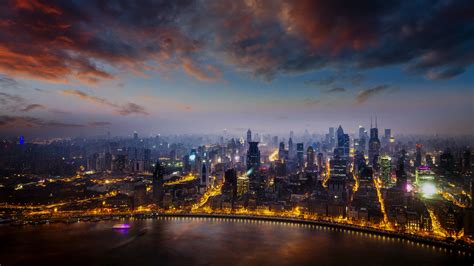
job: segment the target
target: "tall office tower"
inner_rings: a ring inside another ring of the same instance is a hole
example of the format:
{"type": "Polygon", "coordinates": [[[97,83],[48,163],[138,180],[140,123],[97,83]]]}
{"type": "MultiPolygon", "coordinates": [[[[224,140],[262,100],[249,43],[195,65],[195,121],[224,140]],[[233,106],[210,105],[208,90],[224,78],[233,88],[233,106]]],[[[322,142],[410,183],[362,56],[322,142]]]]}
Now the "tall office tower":
{"type": "Polygon", "coordinates": [[[403,191],[407,192],[407,175],[405,171],[405,159],[406,159],[404,154],[402,151],[402,155],[399,159],[398,162],[398,166],[396,172],[397,181],[396,182],[397,187],[403,191]]]}
{"type": "Polygon", "coordinates": [[[318,172],[320,172],[321,173],[323,169],[324,162],[323,153],[318,153],[317,156],[317,162],[318,172]]]}
{"type": "Polygon", "coordinates": [[[422,165],[422,149],[423,145],[421,144],[416,144],[416,152],[414,165],[415,167],[416,168],[422,165]]]}
{"type": "Polygon", "coordinates": [[[247,153],[247,171],[251,169],[252,169],[253,174],[254,173],[259,170],[260,164],[260,152],[258,147],[258,143],[260,142],[249,142],[249,147],[247,153]]]}
{"type": "Polygon", "coordinates": [[[298,167],[300,167],[300,168],[304,166],[304,144],[302,143],[297,143],[296,146],[296,151],[298,167]]]}
{"type": "Polygon", "coordinates": [[[208,179],[208,174],[207,167],[205,162],[202,163],[201,172],[200,185],[202,186],[206,186],[206,188],[209,184],[208,179]]]}
{"type": "Polygon", "coordinates": [[[157,161],[155,165],[152,182],[153,196],[154,201],[160,206],[162,206],[162,204],[164,193],[163,189],[164,181],[164,167],[162,166],[160,161],[157,161]]]}
{"type": "Polygon", "coordinates": [[[384,132],[384,137],[388,142],[392,136],[391,135],[391,129],[385,129],[384,132]]]}
{"type": "Polygon", "coordinates": [[[236,170],[232,168],[225,171],[224,177],[224,184],[222,188],[223,195],[231,200],[232,206],[233,209],[234,205],[235,200],[236,202],[237,196],[237,174],[236,170]]]}
{"type": "Polygon", "coordinates": [[[331,150],[333,148],[334,148],[336,143],[335,142],[335,132],[334,127],[330,127],[329,130],[329,138],[328,142],[329,142],[331,150]]]}
{"type": "Polygon", "coordinates": [[[290,131],[290,139],[294,139],[294,132],[292,131],[290,131]]]}
{"type": "Polygon", "coordinates": [[[359,126],[358,147],[358,151],[363,152],[367,151],[366,150],[367,141],[366,136],[365,128],[361,126],[359,126]]]}
{"type": "Polygon", "coordinates": [[[378,169],[378,162],[380,154],[380,147],[381,145],[378,136],[377,119],[375,127],[376,128],[372,127],[372,122],[371,124],[369,144],[368,158],[369,156],[369,165],[371,165],[374,169],[378,169]]]}
{"type": "Polygon", "coordinates": [[[382,156],[380,161],[381,169],[381,178],[384,183],[385,184],[389,184],[391,180],[391,157],[387,156],[382,156]]]}
{"type": "Polygon", "coordinates": [[[288,154],[290,159],[293,159],[294,153],[294,146],[292,138],[290,137],[288,144],[288,154]]]}
{"type": "Polygon", "coordinates": [[[306,168],[311,170],[314,169],[315,155],[314,149],[310,146],[309,146],[307,150],[307,163],[306,168]]]}
{"type": "Polygon", "coordinates": [[[250,129],[248,129],[247,134],[247,143],[250,143],[252,140],[252,134],[250,129]]]}
{"type": "Polygon", "coordinates": [[[285,146],[284,142],[280,142],[278,156],[279,154],[279,160],[282,162],[286,161],[286,153],[285,146]]]}
{"type": "Polygon", "coordinates": [[[347,159],[349,157],[350,145],[349,135],[348,134],[344,134],[344,132],[341,126],[340,125],[337,131],[337,146],[338,152],[340,156],[347,159]]]}
{"type": "Polygon", "coordinates": [[[331,179],[344,179],[344,181],[347,177],[347,160],[343,157],[338,154],[337,149],[335,153],[335,154],[331,160],[330,161],[330,173],[331,179]]]}
{"type": "Polygon", "coordinates": [[[453,173],[455,167],[454,158],[454,157],[449,149],[446,149],[439,157],[439,169],[441,169],[444,174],[448,174],[448,175],[453,173]]]}

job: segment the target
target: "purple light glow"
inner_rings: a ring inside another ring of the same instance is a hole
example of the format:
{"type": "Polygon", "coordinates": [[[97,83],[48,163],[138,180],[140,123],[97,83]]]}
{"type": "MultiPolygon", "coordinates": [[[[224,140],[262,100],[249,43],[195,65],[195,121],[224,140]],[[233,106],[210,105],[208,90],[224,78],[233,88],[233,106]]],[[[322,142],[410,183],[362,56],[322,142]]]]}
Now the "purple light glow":
{"type": "Polygon", "coordinates": [[[430,170],[430,167],[425,165],[421,166],[420,167],[419,165],[418,170],[427,171],[425,170],[430,170]]]}
{"type": "Polygon", "coordinates": [[[128,224],[117,224],[112,227],[115,229],[129,229],[130,227],[130,225],[128,224]]]}

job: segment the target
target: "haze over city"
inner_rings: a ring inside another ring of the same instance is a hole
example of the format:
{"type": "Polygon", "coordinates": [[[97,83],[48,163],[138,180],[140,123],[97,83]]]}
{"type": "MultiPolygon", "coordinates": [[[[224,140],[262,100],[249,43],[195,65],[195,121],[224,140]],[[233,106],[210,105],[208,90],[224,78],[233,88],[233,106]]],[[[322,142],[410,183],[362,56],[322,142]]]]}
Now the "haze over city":
{"type": "Polygon", "coordinates": [[[472,265],[474,253],[474,0],[465,0],[149,0],[3,0],[0,7],[0,265],[282,265],[472,265]]]}
{"type": "Polygon", "coordinates": [[[0,134],[5,136],[54,137],[103,135],[110,131],[114,135],[129,135],[136,129],[141,135],[199,133],[222,133],[224,129],[233,134],[242,134],[248,127],[263,133],[283,133],[288,128],[301,133],[306,129],[321,134],[330,126],[341,124],[354,134],[359,124],[369,127],[370,117],[378,115],[379,125],[394,128],[394,134],[445,134],[468,135],[474,132],[472,120],[474,72],[472,66],[474,60],[473,7],[470,1],[288,1],[36,1],[8,1],[0,7],[0,134]]]}

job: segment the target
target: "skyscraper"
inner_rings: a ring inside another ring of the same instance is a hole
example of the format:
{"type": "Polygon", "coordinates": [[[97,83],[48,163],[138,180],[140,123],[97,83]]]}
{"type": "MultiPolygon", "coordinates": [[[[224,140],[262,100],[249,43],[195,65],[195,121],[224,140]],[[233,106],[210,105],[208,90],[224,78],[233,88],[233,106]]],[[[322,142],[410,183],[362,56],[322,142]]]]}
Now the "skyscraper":
{"type": "Polygon", "coordinates": [[[359,126],[358,146],[358,151],[365,153],[366,151],[367,140],[365,128],[361,126],[359,126]]]}
{"type": "Polygon", "coordinates": [[[232,168],[225,171],[224,186],[223,184],[222,192],[224,196],[231,200],[232,208],[234,207],[234,203],[237,197],[237,175],[236,170],[232,168]]]}
{"type": "Polygon", "coordinates": [[[250,143],[252,140],[252,133],[250,129],[248,129],[247,134],[247,143],[250,143]]]}
{"type": "Polygon", "coordinates": [[[293,159],[294,153],[294,146],[292,138],[290,136],[288,144],[288,157],[291,159],[293,159]]]}
{"type": "Polygon", "coordinates": [[[304,144],[302,143],[297,143],[296,146],[296,151],[298,167],[303,167],[304,163],[304,144]]]}
{"type": "Polygon", "coordinates": [[[381,177],[382,181],[386,184],[389,184],[391,180],[391,157],[387,156],[382,156],[380,162],[381,160],[381,177]]]}
{"type": "Polygon", "coordinates": [[[160,207],[162,204],[164,193],[163,189],[164,181],[164,167],[162,166],[160,161],[157,161],[155,165],[152,182],[153,194],[153,199],[160,207]]]}
{"type": "Polygon", "coordinates": [[[208,186],[208,176],[207,169],[205,161],[202,165],[201,170],[201,177],[200,181],[201,186],[208,186]]]}
{"type": "Polygon", "coordinates": [[[381,147],[380,141],[378,137],[378,134],[377,121],[375,127],[372,127],[372,123],[371,126],[370,132],[369,147],[368,155],[369,159],[369,163],[373,168],[378,169],[378,162],[380,154],[380,145],[381,147]]]}
{"type": "Polygon", "coordinates": [[[310,145],[307,150],[307,166],[306,164],[307,169],[311,170],[314,169],[315,154],[314,150],[310,145]]]}
{"type": "Polygon", "coordinates": [[[260,166],[260,152],[258,147],[258,143],[260,142],[249,142],[249,147],[247,153],[247,171],[252,169],[252,172],[257,172],[260,166]]]}
{"type": "Polygon", "coordinates": [[[350,145],[350,141],[349,136],[348,134],[344,134],[344,132],[341,126],[340,125],[337,131],[337,147],[339,155],[340,156],[343,158],[347,159],[349,157],[350,145]]]}
{"type": "Polygon", "coordinates": [[[396,180],[397,187],[403,191],[407,191],[407,175],[405,171],[405,156],[403,151],[401,156],[398,161],[398,166],[396,172],[397,182],[396,180]]]}
{"type": "Polygon", "coordinates": [[[422,149],[423,145],[421,144],[416,144],[416,152],[414,165],[415,167],[416,168],[422,165],[422,149]]]}

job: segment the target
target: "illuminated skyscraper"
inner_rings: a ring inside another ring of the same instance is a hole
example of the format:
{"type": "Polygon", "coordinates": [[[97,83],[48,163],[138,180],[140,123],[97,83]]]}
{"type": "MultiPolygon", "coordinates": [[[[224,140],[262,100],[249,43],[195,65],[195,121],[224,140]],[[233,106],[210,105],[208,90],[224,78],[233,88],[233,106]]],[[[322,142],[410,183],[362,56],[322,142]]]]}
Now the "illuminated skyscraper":
{"type": "Polygon", "coordinates": [[[403,191],[407,191],[407,175],[405,169],[405,162],[406,158],[404,152],[403,150],[401,156],[398,160],[398,166],[396,172],[397,182],[396,180],[397,187],[403,191]]]}
{"type": "Polygon", "coordinates": [[[290,136],[288,144],[288,157],[291,159],[293,159],[294,153],[294,146],[292,138],[290,136]]]}
{"type": "Polygon", "coordinates": [[[162,166],[160,161],[157,161],[155,165],[152,182],[153,194],[153,199],[160,207],[162,204],[164,193],[163,189],[164,181],[164,167],[162,166]]]}
{"type": "Polygon", "coordinates": [[[380,154],[380,145],[381,147],[380,141],[378,137],[377,119],[376,122],[375,128],[373,128],[371,123],[370,135],[369,144],[368,158],[369,156],[369,165],[373,166],[376,169],[378,169],[378,162],[380,154]]]}
{"type": "Polygon", "coordinates": [[[260,142],[249,142],[249,147],[247,153],[247,171],[252,169],[252,171],[253,173],[259,170],[260,164],[260,152],[258,147],[258,143],[260,142]]]}
{"type": "Polygon", "coordinates": [[[200,182],[201,186],[207,186],[209,185],[208,178],[208,173],[206,165],[206,163],[203,163],[201,169],[201,177],[200,182]]]}
{"type": "Polygon", "coordinates": [[[381,169],[381,178],[384,183],[385,184],[389,184],[391,180],[391,157],[387,156],[382,156],[380,161],[381,169]]]}
{"type": "Polygon", "coordinates": [[[337,131],[337,147],[339,155],[340,156],[343,158],[347,159],[349,155],[350,147],[350,141],[349,136],[348,134],[344,134],[344,132],[341,126],[340,125],[337,131]]]}
{"type": "Polygon", "coordinates": [[[232,209],[234,206],[234,202],[236,201],[237,197],[237,174],[235,169],[229,169],[225,171],[225,173],[224,184],[222,188],[222,192],[224,196],[225,197],[229,200],[230,200],[232,204],[232,209]]]}
{"type": "Polygon", "coordinates": [[[414,165],[415,167],[416,168],[422,165],[422,149],[423,145],[421,144],[416,144],[416,153],[414,165]]]}
{"type": "Polygon", "coordinates": [[[297,143],[296,146],[297,159],[298,167],[303,167],[304,163],[304,144],[302,143],[297,143]]]}
{"type": "Polygon", "coordinates": [[[367,139],[367,134],[364,127],[360,126],[359,127],[358,145],[358,147],[357,145],[358,151],[366,153],[367,139]]]}

